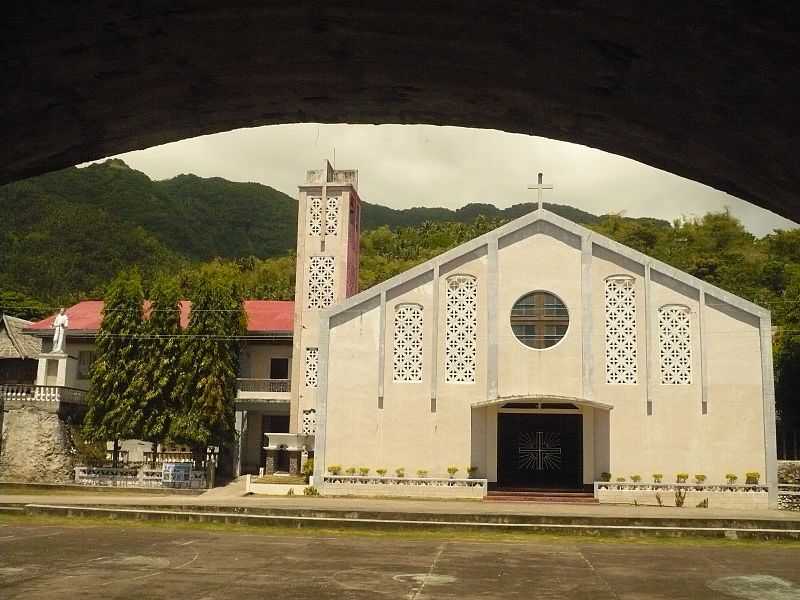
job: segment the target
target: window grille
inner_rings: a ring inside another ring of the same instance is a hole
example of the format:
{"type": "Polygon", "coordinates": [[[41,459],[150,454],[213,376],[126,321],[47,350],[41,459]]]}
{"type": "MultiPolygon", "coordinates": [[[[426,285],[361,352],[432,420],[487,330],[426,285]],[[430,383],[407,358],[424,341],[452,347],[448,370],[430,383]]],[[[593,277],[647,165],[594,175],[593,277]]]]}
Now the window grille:
{"type": "Polygon", "coordinates": [[[659,336],[661,383],[675,385],[687,385],[692,383],[691,362],[691,342],[690,311],[688,307],[679,305],[669,305],[659,308],[659,336]]]}
{"type": "Polygon", "coordinates": [[[606,383],[611,384],[637,384],[636,300],[635,295],[635,282],[633,277],[619,276],[605,279],[605,313],[606,335],[606,383]]]}
{"type": "Polygon", "coordinates": [[[423,312],[422,307],[416,304],[400,304],[395,307],[394,332],[394,352],[393,373],[394,381],[403,382],[417,382],[422,381],[423,362],[423,312]]]}
{"type": "Polygon", "coordinates": [[[309,262],[308,285],[308,308],[325,308],[333,303],[334,297],[334,276],[335,272],[334,257],[326,256],[311,256],[309,262]]]}
{"type": "Polygon", "coordinates": [[[446,282],[446,336],[445,359],[446,382],[470,383],[475,381],[476,359],[477,301],[477,283],[475,277],[466,275],[456,275],[448,278],[446,282]]]}

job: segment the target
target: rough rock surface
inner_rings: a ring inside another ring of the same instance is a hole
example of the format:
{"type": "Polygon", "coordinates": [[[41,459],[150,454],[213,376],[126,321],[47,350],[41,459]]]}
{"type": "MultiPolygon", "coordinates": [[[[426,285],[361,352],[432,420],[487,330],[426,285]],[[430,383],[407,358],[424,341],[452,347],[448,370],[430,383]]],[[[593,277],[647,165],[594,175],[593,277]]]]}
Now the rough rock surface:
{"type": "Polygon", "coordinates": [[[74,464],[72,443],[67,426],[56,414],[29,407],[25,407],[5,413],[3,421],[2,446],[0,453],[0,480],[9,481],[40,483],[67,483],[71,480],[74,464]]]}
{"type": "Polygon", "coordinates": [[[7,2],[0,4],[0,181],[9,181],[98,158],[194,136],[243,127],[291,122],[423,123],[484,128],[539,135],[600,148],[708,184],[800,222],[800,73],[800,11],[790,3],[768,0],[756,3],[674,1],[666,3],[589,0],[464,2],[460,0],[356,3],[336,1],[280,0],[268,3],[249,0],[145,3],[90,0],[82,2],[7,2]]]}

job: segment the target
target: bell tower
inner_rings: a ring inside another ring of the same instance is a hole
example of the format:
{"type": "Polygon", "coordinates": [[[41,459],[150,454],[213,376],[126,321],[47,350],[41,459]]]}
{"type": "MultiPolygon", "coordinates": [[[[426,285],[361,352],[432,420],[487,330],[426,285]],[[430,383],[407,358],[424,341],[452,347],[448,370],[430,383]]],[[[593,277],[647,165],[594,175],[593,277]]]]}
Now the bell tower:
{"type": "Polygon", "coordinates": [[[297,264],[295,292],[290,431],[299,434],[314,434],[316,422],[316,392],[318,384],[318,356],[319,314],[324,309],[358,292],[359,246],[361,201],[358,195],[358,172],[354,170],[334,170],[326,159],[322,170],[308,170],[305,184],[299,186],[297,242],[297,264]]]}

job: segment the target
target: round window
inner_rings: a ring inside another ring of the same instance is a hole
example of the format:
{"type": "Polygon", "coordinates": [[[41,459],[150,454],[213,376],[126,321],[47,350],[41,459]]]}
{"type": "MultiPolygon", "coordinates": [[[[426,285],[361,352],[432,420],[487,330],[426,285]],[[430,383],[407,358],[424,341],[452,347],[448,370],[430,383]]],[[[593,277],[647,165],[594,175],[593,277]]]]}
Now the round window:
{"type": "Polygon", "coordinates": [[[545,291],[535,291],[520,298],[514,305],[511,311],[510,321],[512,330],[519,341],[530,347],[538,349],[548,348],[555,345],[563,338],[567,331],[569,323],[569,318],[567,308],[557,296],[545,291]]]}

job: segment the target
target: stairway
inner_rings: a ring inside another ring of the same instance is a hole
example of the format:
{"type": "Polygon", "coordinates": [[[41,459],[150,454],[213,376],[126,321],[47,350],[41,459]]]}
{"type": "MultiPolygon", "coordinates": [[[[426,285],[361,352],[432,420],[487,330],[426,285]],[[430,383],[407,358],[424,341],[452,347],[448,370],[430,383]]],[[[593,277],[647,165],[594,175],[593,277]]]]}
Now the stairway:
{"type": "Polygon", "coordinates": [[[587,492],[566,490],[536,490],[514,489],[501,489],[497,490],[490,490],[487,495],[486,500],[539,503],[578,504],[598,504],[599,500],[596,499],[591,492],[587,492]]]}

